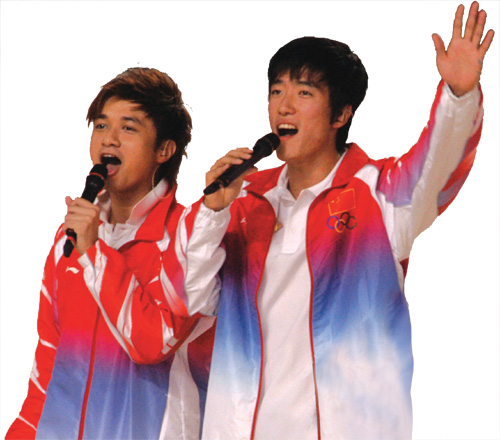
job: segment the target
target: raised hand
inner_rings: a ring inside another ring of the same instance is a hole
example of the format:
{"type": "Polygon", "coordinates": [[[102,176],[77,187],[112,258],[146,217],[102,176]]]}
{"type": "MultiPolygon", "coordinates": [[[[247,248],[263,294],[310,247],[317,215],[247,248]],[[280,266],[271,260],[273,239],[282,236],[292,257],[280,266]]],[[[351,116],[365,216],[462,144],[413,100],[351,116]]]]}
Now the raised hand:
{"type": "MultiPolygon", "coordinates": [[[[248,170],[232,182],[226,187],[222,187],[214,193],[209,195],[205,196],[204,203],[207,207],[215,211],[220,211],[229,205],[239,194],[243,181],[244,177],[252,172],[256,171],[255,167],[248,170]]],[[[253,150],[246,148],[239,148],[230,151],[223,157],[217,160],[206,175],[206,182],[207,186],[213,182],[225,171],[232,165],[237,165],[242,163],[246,159],[250,158],[253,150]]]]}
{"type": "Polygon", "coordinates": [[[464,32],[462,37],[464,6],[459,4],[455,15],[452,38],[446,50],[441,37],[437,34],[432,35],[433,40],[436,51],[436,61],[439,72],[442,78],[450,87],[456,96],[460,96],[472,90],[479,82],[485,55],[491,44],[494,34],[494,30],[489,30],[483,40],[483,34],[486,21],[486,12],[482,10],[478,12],[480,5],[476,1],[471,4],[464,32]]]}

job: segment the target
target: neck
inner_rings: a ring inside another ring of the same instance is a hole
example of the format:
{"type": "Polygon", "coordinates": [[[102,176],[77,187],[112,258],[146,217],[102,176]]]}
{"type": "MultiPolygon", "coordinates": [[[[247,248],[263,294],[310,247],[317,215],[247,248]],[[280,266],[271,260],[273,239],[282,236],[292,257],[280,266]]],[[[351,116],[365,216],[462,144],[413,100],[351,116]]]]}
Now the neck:
{"type": "Polygon", "coordinates": [[[114,225],[118,223],[125,223],[129,219],[131,214],[134,207],[146,194],[137,194],[135,197],[130,194],[130,192],[128,192],[124,194],[111,193],[110,196],[111,207],[110,208],[109,223],[114,225]]]}
{"type": "Polygon", "coordinates": [[[129,203],[124,203],[121,199],[111,198],[111,206],[109,218],[109,223],[115,225],[118,223],[125,223],[129,218],[131,214],[134,205],[130,205],[129,203]]]}
{"type": "Polygon", "coordinates": [[[326,158],[321,158],[321,160],[316,163],[300,164],[294,164],[288,161],[288,188],[293,197],[297,200],[302,190],[309,188],[317,184],[326,178],[326,177],[332,170],[340,159],[340,155],[335,151],[335,155],[330,158],[330,160],[323,160],[326,158]]]}

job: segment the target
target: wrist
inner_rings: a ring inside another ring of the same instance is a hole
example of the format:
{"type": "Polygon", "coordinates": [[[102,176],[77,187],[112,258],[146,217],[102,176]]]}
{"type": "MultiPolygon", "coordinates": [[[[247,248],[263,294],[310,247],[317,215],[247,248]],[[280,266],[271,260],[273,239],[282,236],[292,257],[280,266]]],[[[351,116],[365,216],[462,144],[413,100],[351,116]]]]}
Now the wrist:
{"type": "Polygon", "coordinates": [[[203,200],[203,205],[207,208],[215,212],[219,212],[225,209],[226,207],[221,204],[216,202],[214,204],[214,202],[210,196],[205,196],[203,200]]]}

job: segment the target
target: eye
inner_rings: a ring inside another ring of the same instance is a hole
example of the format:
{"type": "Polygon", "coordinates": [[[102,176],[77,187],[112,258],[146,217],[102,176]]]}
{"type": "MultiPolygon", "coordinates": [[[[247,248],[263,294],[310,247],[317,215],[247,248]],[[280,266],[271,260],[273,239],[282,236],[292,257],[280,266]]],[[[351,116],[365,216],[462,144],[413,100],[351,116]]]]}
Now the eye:
{"type": "Polygon", "coordinates": [[[124,130],[129,132],[133,132],[137,131],[134,126],[127,125],[123,127],[124,130]]]}
{"type": "Polygon", "coordinates": [[[272,89],[270,93],[270,95],[274,95],[276,96],[281,94],[281,90],[277,89],[272,89]]]}
{"type": "Polygon", "coordinates": [[[94,125],[94,129],[98,130],[102,130],[102,129],[106,128],[106,125],[103,123],[95,123],[94,125]]]}
{"type": "Polygon", "coordinates": [[[300,95],[305,96],[312,96],[312,93],[310,91],[306,90],[301,90],[299,93],[300,95]]]}

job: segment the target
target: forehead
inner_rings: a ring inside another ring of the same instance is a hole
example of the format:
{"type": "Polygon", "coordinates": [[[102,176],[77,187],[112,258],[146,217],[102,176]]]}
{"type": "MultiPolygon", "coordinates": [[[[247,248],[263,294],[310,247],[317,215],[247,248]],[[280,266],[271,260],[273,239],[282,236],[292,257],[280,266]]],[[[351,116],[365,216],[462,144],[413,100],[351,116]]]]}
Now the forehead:
{"type": "Polygon", "coordinates": [[[316,72],[312,72],[306,68],[303,68],[298,71],[290,72],[290,70],[280,73],[270,85],[286,83],[302,84],[311,86],[319,89],[323,89],[327,90],[328,86],[321,73],[316,72]]]}
{"type": "Polygon", "coordinates": [[[148,118],[147,114],[141,109],[139,104],[128,100],[124,100],[116,97],[112,97],[107,100],[104,103],[101,110],[97,116],[99,118],[114,116],[120,116],[133,115],[134,117],[142,120],[148,118]]]}

